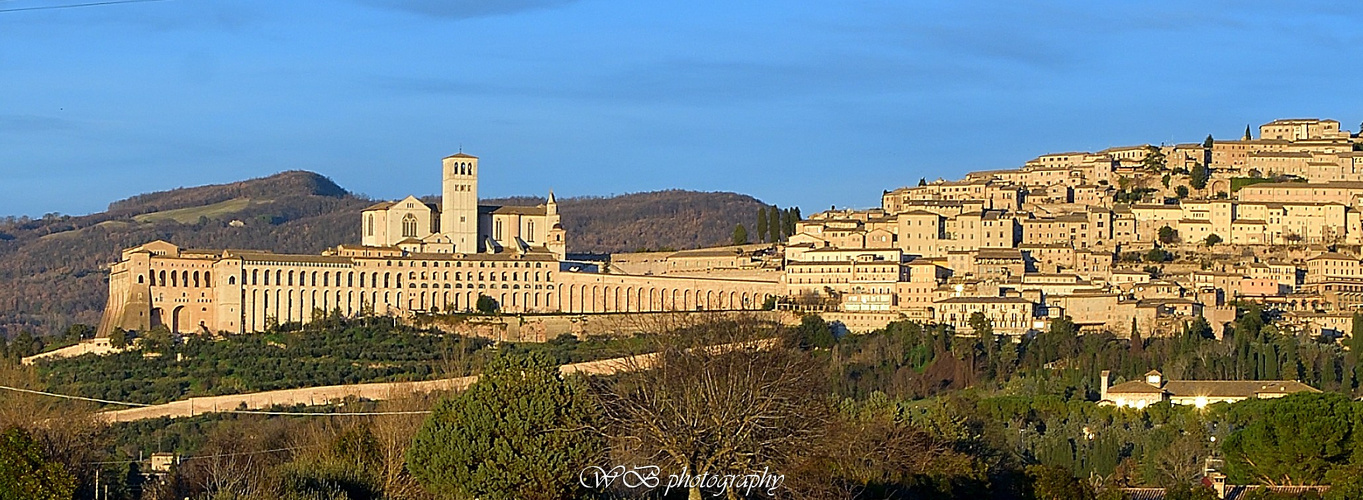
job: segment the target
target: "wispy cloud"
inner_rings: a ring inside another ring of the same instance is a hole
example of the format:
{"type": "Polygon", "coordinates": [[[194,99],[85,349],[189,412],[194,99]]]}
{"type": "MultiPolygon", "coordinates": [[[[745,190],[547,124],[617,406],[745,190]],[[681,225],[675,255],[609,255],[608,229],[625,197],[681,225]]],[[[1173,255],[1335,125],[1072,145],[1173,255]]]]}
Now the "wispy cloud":
{"type": "Polygon", "coordinates": [[[70,131],[79,128],[79,124],[75,121],[56,117],[25,114],[0,114],[0,131],[13,134],[28,133],[44,133],[70,131]]]}
{"type": "Polygon", "coordinates": [[[362,4],[378,8],[389,9],[438,18],[451,19],[465,19],[513,14],[526,11],[558,7],[573,3],[579,0],[355,0],[362,4]]]}

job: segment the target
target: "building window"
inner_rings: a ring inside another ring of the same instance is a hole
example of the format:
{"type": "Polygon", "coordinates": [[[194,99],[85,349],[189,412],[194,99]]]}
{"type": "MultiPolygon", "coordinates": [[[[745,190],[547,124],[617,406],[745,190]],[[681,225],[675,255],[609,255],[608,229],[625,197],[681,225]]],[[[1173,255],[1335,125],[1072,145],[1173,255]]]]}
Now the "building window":
{"type": "Polygon", "coordinates": [[[373,214],[368,214],[366,218],[367,228],[367,236],[374,236],[374,219],[373,214]]]}
{"type": "Polygon", "coordinates": [[[402,224],[402,233],[404,238],[413,237],[417,237],[417,220],[415,216],[411,214],[408,214],[403,217],[402,224]]]}
{"type": "Polygon", "coordinates": [[[502,240],[502,221],[498,220],[494,224],[494,239],[498,240],[502,240]]]}

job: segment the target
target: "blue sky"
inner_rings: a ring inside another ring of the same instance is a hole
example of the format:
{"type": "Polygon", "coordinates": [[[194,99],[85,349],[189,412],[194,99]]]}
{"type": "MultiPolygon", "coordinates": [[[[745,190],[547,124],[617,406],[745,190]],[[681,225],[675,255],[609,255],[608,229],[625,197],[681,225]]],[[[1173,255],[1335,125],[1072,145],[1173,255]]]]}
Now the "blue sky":
{"type": "MultiPolygon", "coordinates": [[[[0,214],[90,213],[117,199],[148,191],[238,180],[295,168],[320,172],[351,190],[384,199],[438,191],[439,159],[460,149],[482,157],[481,193],[486,197],[522,194],[603,195],[673,188],[740,192],[809,213],[830,206],[875,207],[881,190],[972,170],[1014,167],[1043,152],[1239,136],[1246,125],[1287,117],[1331,117],[1355,131],[1362,116],[1357,53],[1363,46],[1363,13],[1348,3],[1280,2],[809,2],[549,0],[336,0],[325,2],[230,0],[167,0],[89,8],[0,12],[0,214]]],[[[0,0],[0,10],[61,4],[60,0],[0,0]]]]}

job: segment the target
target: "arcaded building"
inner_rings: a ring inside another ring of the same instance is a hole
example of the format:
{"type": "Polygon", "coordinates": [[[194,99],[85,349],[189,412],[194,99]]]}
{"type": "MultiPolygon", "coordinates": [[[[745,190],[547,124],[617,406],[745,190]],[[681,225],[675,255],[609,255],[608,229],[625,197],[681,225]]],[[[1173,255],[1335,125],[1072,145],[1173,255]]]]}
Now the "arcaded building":
{"type": "Polygon", "coordinates": [[[342,245],[318,255],[281,254],[264,251],[183,249],[167,241],[156,241],[125,250],[110,270],[110,293],[98,332],[103,336],[117,328],[140,331],[163,325],[174,332],[255,332],[279,323],[311,321],[316,313],[399,315],[425,312],[474,310],[480,296],[490,297],[506,313],[629,312],[757,309],[771,296],[782,292],[779,280],[642,276],[585,272],[587,266],[566,262],[566,237],[552,192],[544,204],[531,207],[477,205],[478,158],[462,153],[443,159],[443,196],[439,206],[411,196],[399,201],[379,203],[361,213],[361,245],[342,245]]]}

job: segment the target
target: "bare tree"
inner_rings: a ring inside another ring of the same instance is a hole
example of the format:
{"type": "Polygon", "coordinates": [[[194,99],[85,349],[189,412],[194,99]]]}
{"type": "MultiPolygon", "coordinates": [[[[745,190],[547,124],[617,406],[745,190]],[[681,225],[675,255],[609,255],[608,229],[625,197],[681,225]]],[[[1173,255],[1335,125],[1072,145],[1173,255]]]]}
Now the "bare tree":
{"type": "MultiPolygon", "coordinates": [[[[678,330],[659,343],[657,355],[640,362],[648,365],[635,367],[614,380],[597,380],[597,390],[603,396],[614,456],[626,464],[660,466],[666,474],[746,474],[769,466],[773,471],[793,462],[796,456],[824,437],[831,408],[825,395],[826,365],[808,354],[773,341],[780,333],[778,326],[748,317],[735,316],[697,324],[678,330]]],[[[701,499],[699,486],[689,490],[691,499],[701,499]]]]}

